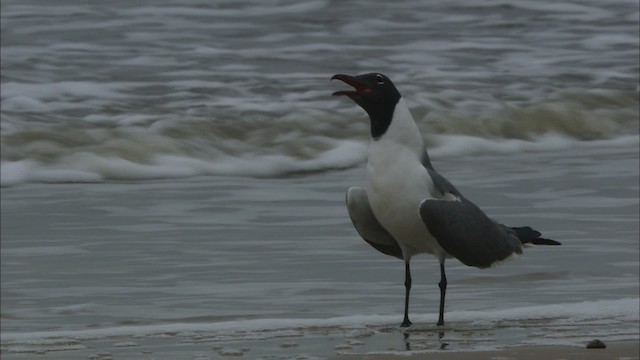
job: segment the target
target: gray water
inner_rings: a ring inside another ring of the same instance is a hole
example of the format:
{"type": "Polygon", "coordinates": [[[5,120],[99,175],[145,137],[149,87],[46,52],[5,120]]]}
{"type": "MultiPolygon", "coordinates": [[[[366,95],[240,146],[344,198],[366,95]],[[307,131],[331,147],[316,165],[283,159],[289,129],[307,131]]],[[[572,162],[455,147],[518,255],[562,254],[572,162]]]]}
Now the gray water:
{"type": "Polygon", "coordinates": [[[597,336],[605,341],[638,340],[639,243],[638,178],[638,4],[633,1],[588,2],[493,1],[417,2],[322,1],[278,2],[87,2],[4,1],[2,5],[1,98],[1,349],[3,358],[153,358],[170,359],[243,357],[247,358],[328,357],[336,354],[437,351],[445,342],[450,350],[472,350],[528,344],[580,344],[597,336]],[[485,271],[467,267],[455,260],[448,261],[447,329],[441,340],[436,329],[439,272],[436,260],[425,255],[412,262],[414,277],[411,311],[415,327],[406,334],[397,328],[403,314],[403,263],[379,254],[360,239],[350,223],[343,201],[346,188],[364,184],[368,131],[366,115],[352,103],[328,96],[343,86],[327,81],[334,73],[361,73],[378,70],[390,76],[406,99],[423,133],[436,168],[491,216],[509,225],[529,225],[564,244],[560,247],[531,247],[519,258],[485,271]]]}
{"type": "Polygon", "coordinates": [[[1,104],[2,108],[2,186],[33,182],[99,182],[105,180],[143,180],[212,175],[286,176],[293,173],[352,168],[365,160],[368,131],[363,112],[344,99],[328,96],[343,85],[328,82],[334,73],[384,72],[397,84],[433,148],[458,157],[506,150],[499,140],[525,140],[507,147],[506,151],[549,148],[547,138],[557,136],[566,149],[576,140],[606,139],[638,134],[639,11],[636,0],[579,2],[514,1],[507,4],[494,1],[314,1],[152,2],[10,1],[2,2],[1,104]]]}
{"type": "MultiPolygon", "coordinates": [[[[254,356],[277,349],[276,354],[288,353],[277,345],[295,343],[294,353],[332,355],[335,341],[349,331],[366,334],[363,346],[346,346],[346,351],[378,351],[402,344],[402,337],[393,330],[401,321],[403,301],[403,262],[381,255],[364,243],[351,227],[343,202],[345,188],[362,183],[363,168],[281,179],[202,177],[179,181],[91,184],[27,185],[2,189],[2,332],[4,353],[79,348],[89,354],[105,348],[139,355],[145,349],[180,357],[216,345],[243,344],[254,356]],[[176,348],[188,339],[201,347],[176,348]],[[55,346],[41,338],[65,338],[55,346]],[[332,337],[313,335],[319,326],[332,337]],[[118,348],[124,342],[139,346],[118,348]]],[[[530,225],[563,242],[563,246],[527,248],[523,256],[486,271],[467,267],[455,260],[447,261],[448,282],[447,315],[454,349],[475,349],[483,346],[550,343],[575,344],[591,336],[613,340],[638,339],[638,184],[637,149],[584,145],[573,151],[441,161],[435,165],[493,217],[512,225],[530,225]],[[476,333],[480,330],[497,332],[470,345],[467,337],[456,338],[457,331],[476,333]]],[[[412,318],[418,329],[434,325],[437,314],[439,272],[436,259],[426,256],[413,260],[412,318]]]]}

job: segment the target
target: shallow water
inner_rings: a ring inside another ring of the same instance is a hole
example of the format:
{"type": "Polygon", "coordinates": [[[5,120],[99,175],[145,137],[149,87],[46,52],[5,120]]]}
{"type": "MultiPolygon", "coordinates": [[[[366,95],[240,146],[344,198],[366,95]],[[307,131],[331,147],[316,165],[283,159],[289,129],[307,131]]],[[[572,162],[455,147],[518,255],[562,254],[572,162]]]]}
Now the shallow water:
{"type": "Polygon", "coordinates": [[[355,352],[403,351],[408,341],[413,351],[436,350],[444,342],[453,350],[524,344],[575,344],[593,337],[612,340],[638,339],[638,146],[613,146],[585,142],[571,151],[476,157],[451,160],[434,159],[436,167],[492,216],[509,225],[529,225],[564,243],[561,247],[529,247],[523,256],[486,271],[467,267],[455,260],[448,261],[447,331],[443,341],[432,326],[437,319],[438,279],[437,260],[426,255],[413,260],[414,284],[411,309],[415,325],[407,342],[398,328],[402,313],[403,267],[400,261],[381,255],[359,239],[348,219],[343,201],[345,188],[363,183],[363,168],[281,179],[206,177],[177,181],[89,184],[27,185],[2,189],[2,354],[11,358],[22,351],[44,351],[50,356],[67,356],[46,349],[76,349],[83,354],[96,354],[101,350],[131,356],[147,351],[166,356],[237,350],[255,356],[298,354],[319,356],[355,352]]]}

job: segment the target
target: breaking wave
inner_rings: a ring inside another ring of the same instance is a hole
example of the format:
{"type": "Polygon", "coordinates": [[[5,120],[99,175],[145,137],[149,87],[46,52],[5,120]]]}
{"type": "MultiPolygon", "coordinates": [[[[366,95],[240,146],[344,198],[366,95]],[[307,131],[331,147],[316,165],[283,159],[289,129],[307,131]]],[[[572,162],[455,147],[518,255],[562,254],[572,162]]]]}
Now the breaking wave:
{"type": "MultiPolygon", "coordinates": [[[[253,114],[247,110],[230,120],[212,118],[177,119],[172,116],[91,114],[84,117],[82,122],[40,123],[27,125],[9,120],[2,123],[2,157],[1,180],[3,186],[29,182],[98,182],[108,180],[143,180],[208,175],[271,177],[286,176],[294,173],[323,171],[357,166],[367,159],[368,121],[364,113],[331,99],[321,107],[318,100],[303,109],[287,103],[264,114],[253,114]]],[[[446,105],[435,108],[431,103],[413,104],[412,109],[436,162],[438,156],[470,156],[480,153],[503,153],[568,149],[578,142],[588,141],[595,145],[638,146],[637,94],[603,93],[561,93],[543,103],[519,107],[510,106],[478,113],[462,109],[449,110],[446,105]]],[[[3,110],[19,114],[22,106],[32,106],[31,111],[45,111],[48,105],[40,104],[41,100],[14,96],[3,99],[3,110]]],[[[107,96],[106,90],[74,89],[71,84],[68,91],[107,96]]]]}

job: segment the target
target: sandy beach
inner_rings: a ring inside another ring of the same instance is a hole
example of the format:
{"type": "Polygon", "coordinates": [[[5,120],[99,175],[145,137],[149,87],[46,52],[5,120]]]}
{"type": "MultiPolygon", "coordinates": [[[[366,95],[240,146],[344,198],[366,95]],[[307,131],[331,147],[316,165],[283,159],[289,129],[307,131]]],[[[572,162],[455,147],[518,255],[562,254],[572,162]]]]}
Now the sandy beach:
{"type": "Polygon", "coordinates": [[[333,360],[355,360],[359,359],[374,360],[391,360],[395,359],[414,360],[532,360],[544,359],[542,360],[631,360],[638,359],[640,355],[640,341],[626,341],[620,342],[609,343],[605,349],[587,349],[586,347],[570,346],[539,346],[506,348],[501,350],[465,352],[453,352],[441,351],[407,355],[405,354],[381,354],[359,355],[347,355],[330,358],[333,360]]]}

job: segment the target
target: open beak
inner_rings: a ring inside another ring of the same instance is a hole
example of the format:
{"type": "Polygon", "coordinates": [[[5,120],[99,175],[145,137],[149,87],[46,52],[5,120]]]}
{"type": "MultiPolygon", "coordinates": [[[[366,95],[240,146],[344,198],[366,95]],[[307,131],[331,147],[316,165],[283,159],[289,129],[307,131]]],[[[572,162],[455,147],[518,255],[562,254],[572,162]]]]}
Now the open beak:
{"type": "Polygon", "coordinates": [[[365,84],[356,80],[356,78],[352,76],[343,74],[337,74],[332,76],[331,80],[337,79],[353,87],[355,89],[351,91],[338,91],[333,93],[332,95],[335,96],[345,95],[353,99],[354,98],[359,97],[360,94],[370,92],[372,91],[372,88],[365,84]]]}

